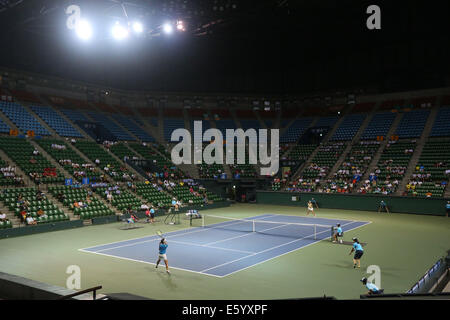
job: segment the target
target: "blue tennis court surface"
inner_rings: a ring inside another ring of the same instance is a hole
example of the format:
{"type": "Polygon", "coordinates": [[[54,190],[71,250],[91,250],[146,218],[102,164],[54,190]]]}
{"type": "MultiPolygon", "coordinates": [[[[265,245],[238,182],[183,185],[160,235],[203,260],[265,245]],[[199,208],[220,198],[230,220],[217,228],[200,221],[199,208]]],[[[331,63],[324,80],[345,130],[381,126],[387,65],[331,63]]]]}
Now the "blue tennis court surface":
{"type": "MultiPolygon", "coordinates": [[[[265,214],[239,220],[224,221],[210,224],[207,228],[197,227],[166,233],[165,236],[169,245],[167,252],[170,267],[212,276],[223,277],[326,239],[330,239],[331,230],[330,226],[340,223],[344,233],[363,226],[371,222],[315,218],[269,214],[265,214]],[[316,228],[310,225],[292,225],[295,224],[318,224],[316,228]],[[256,232],[250,232],[252,223],[256,228],[256,232]]],[[[79,250],[85,252],[152,264],[156,263],[160,238],[154,235],[145,237],[101,245],[79,250]]]]}

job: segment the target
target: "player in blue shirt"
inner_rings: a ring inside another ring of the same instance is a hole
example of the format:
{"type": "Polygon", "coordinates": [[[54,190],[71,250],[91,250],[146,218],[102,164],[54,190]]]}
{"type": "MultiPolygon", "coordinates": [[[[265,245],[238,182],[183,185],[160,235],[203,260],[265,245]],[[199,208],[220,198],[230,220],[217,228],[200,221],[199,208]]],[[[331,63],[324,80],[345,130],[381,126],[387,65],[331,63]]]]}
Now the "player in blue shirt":
{"type": "Polygon", "coordinates": [[[382,294],[384,291],[384,289],[380,289],[374,284],[367,281],[367,277],[366,279],[365,277],[360,280],[366,287],[369,291],[368,292],[369,295],[376,294],[382,294]]]}
{"type": "Polygon", "coordinates": [[[364,251],[361,244],[359,242],[357,238],[352,238],[353,242],[352,248],[349,254],[350,256],[354,251],[355,253],[353,260],[353,267],[356,268],[360,268],[360,259],[362,256],[364,252],[364,251]]]}
{"type": "Polygon", "coordinates": [[[388,206],[387,206],[386,202],[383,201],[385,200],[381,200],[380,203],[378,210],[378,212],[385,211],[388,213],[390,213],[389,210],[388,206]]]}
{"type": "MultiPolygon", "coordinates": [[[[338,239],[336,238],[344,236],[343,235],[343,231],[340,225],[341,224],[337,224],[337,228],[335,228],[335,233],[333,235],[333,240],[334,238],[333,242],[336,243],[338,239]]],[[[342,239],[340,239],[339,242],[342,243],[342,239]]]]}
{"type": "Polygon", "coordinates": [[[166,271],[169,275],[170,274],[166,252],[168,246],[167,242],[164,238],[160,240],[159,247],[159,254],[158,259],[156,263],[156,267],[154,268],[158,268],[158,266],[161,260],[165,260],[164,261],[166,267],[166,271]]]}

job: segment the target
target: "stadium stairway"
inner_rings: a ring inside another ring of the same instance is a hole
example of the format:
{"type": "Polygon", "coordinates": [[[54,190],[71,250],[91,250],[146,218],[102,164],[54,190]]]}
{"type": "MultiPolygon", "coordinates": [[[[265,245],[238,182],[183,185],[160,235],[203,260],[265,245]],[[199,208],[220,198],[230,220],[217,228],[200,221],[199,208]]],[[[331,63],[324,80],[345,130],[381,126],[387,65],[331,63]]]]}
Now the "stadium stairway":
{"type": "MultiPolygon", "coordinates": [[[[142,140],[129,130],[120,123],[114,119],[114,118],[110,116],[106,116],[108,119],[109,120],[115,124],[120,128],[126,132],[126,133],[132,137],[137,141],[141,143],[142,143],[142,140]]],[[[118,110],[117,112],[119,113],[118,110]]]]}
{"type": "Polygon", "coordinates": [[[28,140],[35,149],[38,150],[41,155],[42,155],[56,168],[67,178],[71,178],[71,179],[75,180],[75,179],[70,173],[66,171],[64,167],[62,166],[49,154],[37,143],[32,139],[30,139],[28,140]]]}
{"type": "MultiPolygon", "coordinates": [[[[284,158],[282,157],[287,157],[295,146],[296,146],[298,142],[294,142],[296,143],[292,143],[286,151],[281,155],[280,154],[280,159],[284,158]]],[[[319,117],[315,117],[310,124],[308,128],[313,127],[314,127],[319,119],[319,117]]],[[[298,137],[298,139],[299,141],[302,136],[302,135],[298,137]]],[[[307,131],[306,129],[305,132],[307,131]]],[[[281,133],[281,129],[280,132],[281,133]]],[[[281,136],[281,134],[279,135],[281,136]]]]}
{"type": "Polygon", "coordinates": [[[398,112],[385,138],[381,143],[377,153],[375,155],[367,169],[366,173],[361,177],[361,181],[364,181],[368,179],[371,172],[374,172],[375,168],[376,167],[381,156],[389,140],[388,136],[389,137],[394,134],[403,116],[403,114],[398,112]]]}
{"type": "Polygon", "coordinates": [[[320,145],[323,145],[329,142],[329,141],[336,131],[340,126],[344,119],[346,115],[350,110],[353,107],[351,106],[349,107],[348,107],[343,111],[343,115],[337,120],[333,127],[327,134],[321,142],[319,146],[313,151],[309,157],[297,170],[293,175],[291,179],[292,180],[297,180],[300,175],[305,167],[309,166],[317,154],[320,148],[320,145]]]}
{"type": "Polygon", "coordinates": [[[403,178],[400,182],[397,190],[396,195],[400,195],[404,192],[406,185],[410,180],[411,176],[414,172],[416,166],[421,155],[426,141],[430,135],[434,123],[438,112],[440,107],[436,106],[432,108],[421,136],[417,141],[416,147],[410,161],[407,169],[403,178]]]}
{"type": "Polygon", "coordinates": [[[45,192],[46,197],[53,203],[57,205],[59,209],[61,209],[64,213],[64,214],[68,215],[70,220],[77,220],[80,218],[75,216],[72,210],[71,210],[65,206],[49,192],[45,192]]]}
{"type": "MultiPolygon", "coordinates": [[[[117,161],[125,166],[128,171],[135,174],[137,179],[137,181],[141,181],[146,177],[144,177],[137,171],[128,164],[123,161],[123,159],[121,159],[114,154],[114,153],[110,151],[105,147],[104,146],[99,144],[99,147],[103,149],[117,161]]],[[[133,151],[129,148],[133,153],[135,151],[133,151]]]]}
{"type": "Polygon", "coordinates": [[[19,130],[20,131],[18,127],[5,115],[0,110],[0,119],[10,127],[10,129],[17,130],[19,130]]]}
{"type": "Polygon", "coordinates": [[[52,136],[56,137],[60,137],[58,133],[52,128],[35,113],[30,107],[30,103],[24,102],[19,102],[26,111],[36,119],[36,121],[38,121],[40,125],[44,127],[52,136]]]}
{"type": "Polygon", "coordinates": [[[74,122],[56,107],[52,105],[51,101],[42,96],[43,95],[36,94],[36,95],[42,103],[44,105],[50,106],[58,115],[66,121],[78,131],[85,138],[89,140],[94,140],[89,135],[74,122]]]}
{"type": "Polygon", "coordinates": [[[8,156],[6,154],[3,150],[0,149],[0,158],[6,161],[11,164],[15,164],[14,165],[16,168],[16,173],[22,176],[22,177],[24,181],[25,185],[30,186],[35,186],[35,184],[25,172],[8,156]]]}
{"type": "Polygon", "coordinates": [[[4,205],[2,201],[0,201],[0,212],[6,215],[6,218],[10,221],[13,228],[18,227],[20,227],[21,222],[19,218],[14,215],[14,212],[10,211],[9,208],[4,205]]]}
{"type": "Polygon", "coordinates": [[[345,149],[338,160],[330,171],[326,178],[323,180],[331,179],[342,164],[348,154],[352,148],[353,145],[358,142],[365,129],[366,129],[370,122],[373,116],[378,108],[380,104],[379,101],[362,123],[358,131],[350,142],[345,149]]]}

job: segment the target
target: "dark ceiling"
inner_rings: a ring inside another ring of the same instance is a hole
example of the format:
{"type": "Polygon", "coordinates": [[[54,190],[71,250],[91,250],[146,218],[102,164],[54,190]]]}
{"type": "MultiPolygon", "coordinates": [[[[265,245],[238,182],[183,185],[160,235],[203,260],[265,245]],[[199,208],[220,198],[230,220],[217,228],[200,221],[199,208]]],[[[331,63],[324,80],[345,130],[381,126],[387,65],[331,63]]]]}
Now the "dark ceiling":
{"type": "Polygon", "coordinates": [[[131,90],[270,93],[307,93],[345,89],[374,88],[382,92],[437,87],[449,85],[450,10],[449,1],[374,1],[337,0],[331,1],[275,0],[244,1],[240,0],[124,0],[0,0],[0,66],[131,90]],[[121,44],[113,41],[100,31],[117,19],[126,20],[127,15],[129,20],[141,19],[152,31],[139,38],[131,38],[121,44]],[[95,40],[82,44],[65,25],[67,17],[65,10],[71,3],[81,6],[83,16],[91,19],[97,32],[95,40]],[[167,19],[182,19],[188,25],[185,33],[168,36],[158,35],[158,27],[167,19]],[[366,28],[366,7],[374,3],[381,7],[382,29],[371,31],[366,28]]]}

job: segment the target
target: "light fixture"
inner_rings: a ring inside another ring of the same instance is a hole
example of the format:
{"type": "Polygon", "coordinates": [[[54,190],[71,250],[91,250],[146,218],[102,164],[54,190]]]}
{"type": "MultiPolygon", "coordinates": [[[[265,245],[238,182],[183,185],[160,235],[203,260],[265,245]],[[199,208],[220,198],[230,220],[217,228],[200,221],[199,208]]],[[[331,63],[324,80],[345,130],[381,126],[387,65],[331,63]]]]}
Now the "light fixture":
{"type": "Polygon", "coordinates": [[[81,20],[76,24],[75,31],[76,33],[79,38],[83,40],[89,40],[92,36],[92,28],[89,22],[85,20],[81,20]]]}
{"type": "Polygon", "coordinates": [[[116,22],[112,29],[112,34],[114,38],[118,40],[122,40],[128,36],[128,30],[124,27],[118,22],[116,22]]]}

